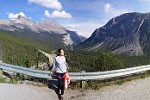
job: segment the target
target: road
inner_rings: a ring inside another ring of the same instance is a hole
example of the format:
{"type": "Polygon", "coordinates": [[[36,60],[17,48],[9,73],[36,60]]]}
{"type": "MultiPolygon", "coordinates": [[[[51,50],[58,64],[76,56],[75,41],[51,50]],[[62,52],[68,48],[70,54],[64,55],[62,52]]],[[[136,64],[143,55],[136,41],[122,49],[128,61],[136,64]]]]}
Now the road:
{"type": "Polygon", "coordinates": [[[51,54],[45,52],[41,50],[37,50],[42,53],[47,57],[48,57],[51,65],[52,65],[54,58],[56,55],[54,52],[55,52],[55,50],[51,52],[51,54]]]}
{"type": "MultiPolygon", "coordinates": [[[[86,90],[82,92],[83,91],[77,90],[72,90],[70,89],[65,91],[64,100],[150,100],[150,77],[148,77],[144,79],[137,79],[130,82],[127,82],[121,85],[113,85],[104,87],[99,90],[86,90]]],[[[57,96],[54,90],[47,87],[40,87],[24,84],[10,84],[0,83],[0,99],[3,100],[58,100],[57,96]]]]}

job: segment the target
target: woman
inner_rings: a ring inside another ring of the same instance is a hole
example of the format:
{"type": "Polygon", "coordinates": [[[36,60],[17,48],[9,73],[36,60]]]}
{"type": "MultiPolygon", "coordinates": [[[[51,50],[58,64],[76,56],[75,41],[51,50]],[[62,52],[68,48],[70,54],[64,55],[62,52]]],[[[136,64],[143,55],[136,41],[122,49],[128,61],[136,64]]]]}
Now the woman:
{"type": "Polygon", "coordinates": [[[53,72],[55,67],[56,69],[56,74],[58,81],[58,92],[57,90],[58,94],[58,95],[60,99],[61,100],[64,98],[60,95],[63,95],[64,93],[64,78],[67,71],[67,67],[66,58],[64,56],[64,50],[60,48],[59,50],[58,48],[58,54],[54,59],[54,61],[52,70],[53,72]]]}

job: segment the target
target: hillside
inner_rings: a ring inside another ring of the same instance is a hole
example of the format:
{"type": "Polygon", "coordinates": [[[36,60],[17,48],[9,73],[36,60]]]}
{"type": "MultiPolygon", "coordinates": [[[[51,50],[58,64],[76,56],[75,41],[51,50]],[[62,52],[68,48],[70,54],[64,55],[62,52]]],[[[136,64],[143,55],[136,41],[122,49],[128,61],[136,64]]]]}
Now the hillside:
{"type": "Polygon", "coordinates": [[[24,66],[29,67],[31,67],[38,64],[40,62],[48,62],[48,59],[44,56],[38,52],[38,48],[39,49],[49,52],[52,51],[50,50],[52,49],[47,46],[36,42],[31,40],[27,39],[21,37],[8,34],[1,32],[0,33],[0,51],[1,59],[3,62],[12,64],[24,66]]]}
{"type": "Polygon", "coordinates": [[[88,51],[110,51],[115,54],[119,54],[134,55],[150,55],[150,39],[149,41],[150,35],[150,13],[139,13],[133,12],[135,13],[127,13],[113,18],[105,25],[104,26],[97,29],[92,33],[91,37],[90,37],[85,41],[76,47],[79,49],[85,50],[88,51]]]}

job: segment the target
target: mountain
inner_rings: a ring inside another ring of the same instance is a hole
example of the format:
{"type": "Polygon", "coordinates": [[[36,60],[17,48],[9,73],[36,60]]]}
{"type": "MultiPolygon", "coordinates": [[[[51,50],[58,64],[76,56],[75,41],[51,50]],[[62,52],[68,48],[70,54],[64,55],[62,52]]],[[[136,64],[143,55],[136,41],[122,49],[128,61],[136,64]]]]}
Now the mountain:
{"type": "Polygon", "coordinates": [[[17,18],[13,20],[0,20],[0,31],[10,34],[13,34],[18,36],[22,36],[36,41],[42,43],[46,44],[54,48],[63,47],[71,47],[78,44],[82,42],[81,36],[76,32],[72,31],[71,31],[58,23],[59,22],[53,21],[51,21],[47,19],[45,19],[40,23],[34,22],[30,19],[26,17],[19,15],[18,18],[17,18]]]}
{"type": "Polygon", "coordinates": [[[76,47],[76,48],[89,51],[110,51],[115,54],[135,55],[150,55],[150,13],[140,13],[135,12],[131,13],[126,13],[119,16],[113,18],[105,25],[104,26],[97,29],[96,29],[88,39],[76,47]]]}

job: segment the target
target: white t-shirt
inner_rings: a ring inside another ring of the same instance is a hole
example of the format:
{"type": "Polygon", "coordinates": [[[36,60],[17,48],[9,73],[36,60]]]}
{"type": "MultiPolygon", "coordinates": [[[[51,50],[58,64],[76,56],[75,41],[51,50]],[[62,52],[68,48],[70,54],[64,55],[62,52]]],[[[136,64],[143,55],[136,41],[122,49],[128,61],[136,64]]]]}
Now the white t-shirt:
{"type": "Polygon", "coordinates": [[[56,73],[65,73],[67,71],[66,62],[66,58],[63,56],[57,56],[54,58],[53,69],[52,69],[53,71],[56,66],[56,73]]]}

